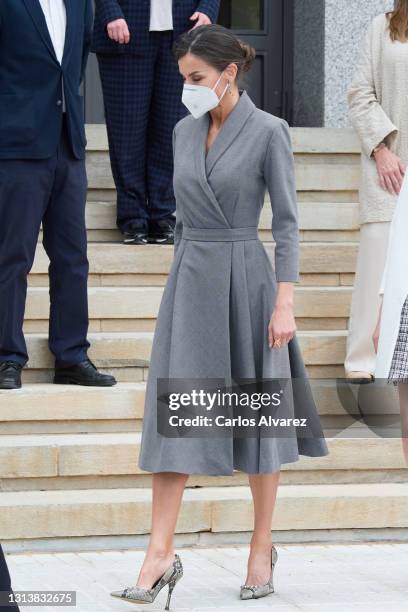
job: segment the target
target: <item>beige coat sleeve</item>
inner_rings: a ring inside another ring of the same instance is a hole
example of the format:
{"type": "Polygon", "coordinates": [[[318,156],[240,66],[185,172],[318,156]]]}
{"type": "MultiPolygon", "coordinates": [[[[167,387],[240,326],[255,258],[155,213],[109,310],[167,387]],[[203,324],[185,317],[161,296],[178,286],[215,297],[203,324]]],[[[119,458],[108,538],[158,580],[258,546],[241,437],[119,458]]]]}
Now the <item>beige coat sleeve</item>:
{"type": "Polygon", "coordinates": [[[376,69],[377,59],[373,53],[373,37],[380,35],[374,28],[372,21],[360,46],[359,57],[355,69],[352,82],[347,92],[347,97],[351,122],[359,137],[365,154],[370,157],[374,148],[386,137],[392,133],[397,133],[398,129],[392,122],[383,109],[377,97],[374,75],[376,69]]]}

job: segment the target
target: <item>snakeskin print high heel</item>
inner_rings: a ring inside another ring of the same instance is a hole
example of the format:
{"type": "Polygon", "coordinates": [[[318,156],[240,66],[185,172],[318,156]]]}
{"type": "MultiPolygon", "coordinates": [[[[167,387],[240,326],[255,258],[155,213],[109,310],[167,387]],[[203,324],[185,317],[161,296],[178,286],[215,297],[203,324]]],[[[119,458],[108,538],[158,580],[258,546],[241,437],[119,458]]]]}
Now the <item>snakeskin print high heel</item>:
{"type": "Polygon", "coordinates": [[[270,578],[268,582],[264,584],[260,585],[241,585],[240,590],[240,599],[246,600],[249,599],[254,599],[262,597],[274,592],[273,579],[273,573],[276,562],[278,557],[277,552],[274,546],[272,546],[271,555],[271,569],[270,578]]]}
{"type": "Polygon", "coordinates": [[[175,553],[175,558],[172,564],[158,580],[148,589],[136,586],[126,587],[124,590],[111,592],[111,596],[122,599],[131,603],[152,603],[162,588],[168,585],[169,589],[165,610],[169,610],[171,595],[176,584],[183,575],[183,569],[180,557],[175,553]]]}

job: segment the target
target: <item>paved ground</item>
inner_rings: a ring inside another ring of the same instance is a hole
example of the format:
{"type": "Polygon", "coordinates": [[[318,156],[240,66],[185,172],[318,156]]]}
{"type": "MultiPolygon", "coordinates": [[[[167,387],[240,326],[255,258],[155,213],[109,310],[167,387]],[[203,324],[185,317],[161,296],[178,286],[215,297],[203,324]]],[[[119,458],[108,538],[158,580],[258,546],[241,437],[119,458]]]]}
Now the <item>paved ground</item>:
{"type": "MultiPolygon", "coordinates": [[[[277,545],[279,557],[275,572],[275,594],[253,601],[239,601],[238,596],[239,586],[244,579],[247,554],[247,546],[178,549],[184,568],[184,575],[173,592],[171,610],[175,612],[227,612],[241,610],[284,612],[303,610],[307,612],[343,612],[408,611],[408,543],[382,543],[378,544],[277,545]]],[[[163,590],[154,604],[129,606],[126,602],[116,601],[108,595],[110,591],[131,584],[140,566],[142,555],[141,551],[119,552],[105,552],[37,554],[17,554],[7,555],[15,590],[44,589],[68,589],[77,591],[77,607],[48,607],[43,610],[86,612],[126,611],[131,609],[152,612],[164,609],[167,588],[163,590]]],[[[24,606],[21,611],[38,611],[42,608],[24,606]]]]}

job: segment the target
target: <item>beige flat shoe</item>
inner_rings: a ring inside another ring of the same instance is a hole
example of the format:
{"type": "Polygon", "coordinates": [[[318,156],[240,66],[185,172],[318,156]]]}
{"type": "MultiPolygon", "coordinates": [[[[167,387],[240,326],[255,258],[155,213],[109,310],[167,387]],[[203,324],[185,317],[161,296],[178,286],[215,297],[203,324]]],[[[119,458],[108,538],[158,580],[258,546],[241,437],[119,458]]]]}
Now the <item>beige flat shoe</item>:
{"type": "Polygon", "coordinates": [[[354,384],[364,384],[369,383],[374,381],[374,377],[371,373],[363,371],[352,371],[346,374],[346,380],[354,384]]]}
{"type": "Polygon", "coordinates": [[[274,592],[273,579],[273,573],[278,557],[277,552],[274,546],[272,546],[271,555],[271,572],[269,581],[267,583],[260,585],[241,585],[240,590],[240,600],[256,599],[267,595],[274,592]]]}

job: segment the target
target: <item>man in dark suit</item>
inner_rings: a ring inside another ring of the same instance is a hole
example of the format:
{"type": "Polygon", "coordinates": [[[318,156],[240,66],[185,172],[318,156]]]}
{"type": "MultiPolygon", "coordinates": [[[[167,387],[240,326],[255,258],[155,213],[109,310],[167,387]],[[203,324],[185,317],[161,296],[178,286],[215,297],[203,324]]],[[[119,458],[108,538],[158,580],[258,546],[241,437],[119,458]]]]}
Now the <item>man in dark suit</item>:
{"type": "Polygon", "coordinates": [[[7,603],[10,601],[9,596],[13,594],[10,576],[6,561],[1,545],[0,546],[0,592],[2,595],[2,599],[0,599],[0,612],[10,612],[12,609],[15,612],[19,612],[19,606],[14,603],[7,603]]]}
{"type": "Polygon", "coordinates": [[[87,283],[88,269],[85,218],[87,183],[85,164],[85,136],[82,98],[79,93],[90,45],[93,18],[91,0],[1,0],[0,5],[0,389],[13,389],[21,386],[21,370],[28,358],[22,330],[27,287],[27,277],[32,265],[41,223],[43,227],[43,243],[50,260],[50,311],[49,346],[55,357],[55,383],[66,383],[104,386],[116,383],[114,378],[99,373],[87,357],[87,332],[88,326],[87,283]]]}
{"type": "Polygon", "coordinates": [[[181,101],[183,81],[172,53],[172,42],[183,32],[193,27],[217,21],[220,0],[95,0],[96,9],[92,49],[97,55],[103,91],[111,164],[117,191],[117,225],[124,235],[124,241],[131,244],[158,243],[172,243],[174,238],[174,221],[175,201],[172,184],[173,169],[172,140],[173,127],[187,112],[181,101]]]}

